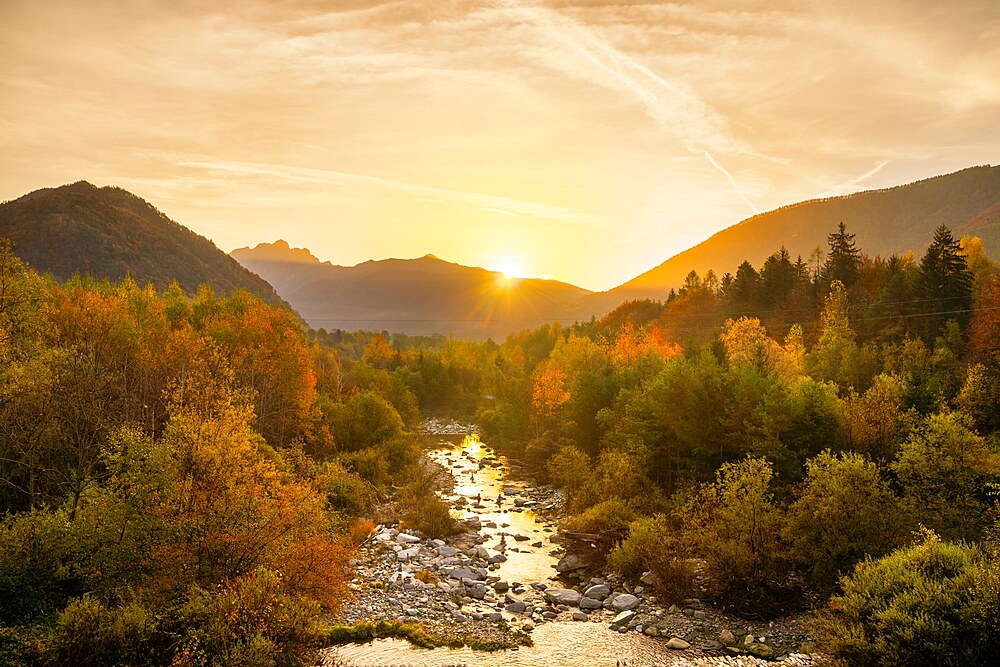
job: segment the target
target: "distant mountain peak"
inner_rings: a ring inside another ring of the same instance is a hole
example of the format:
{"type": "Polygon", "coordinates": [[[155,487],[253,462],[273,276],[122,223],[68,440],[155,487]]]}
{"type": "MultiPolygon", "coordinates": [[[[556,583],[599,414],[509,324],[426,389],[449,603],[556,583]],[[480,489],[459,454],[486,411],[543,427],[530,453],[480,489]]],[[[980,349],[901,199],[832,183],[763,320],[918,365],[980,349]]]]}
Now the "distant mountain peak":
{"type": "Polygon", "coordinates": [[[262,242],[251,248],[247,246],[233,250],[230,254],[239,261],[241,257],[254,256],[258,261],[288,263],[321,264],[320,260],[307,248],[294,248],[286,241],[281,238],[272,243],[262,242]]]}

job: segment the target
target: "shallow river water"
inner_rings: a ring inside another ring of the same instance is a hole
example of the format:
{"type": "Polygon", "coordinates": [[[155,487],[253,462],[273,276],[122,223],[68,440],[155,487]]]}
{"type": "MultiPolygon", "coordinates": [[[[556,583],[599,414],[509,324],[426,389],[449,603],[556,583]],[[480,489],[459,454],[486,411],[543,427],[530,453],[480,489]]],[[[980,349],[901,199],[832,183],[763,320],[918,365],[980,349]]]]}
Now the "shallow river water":
{"type": "MultiPolygon", "coordinates": [[[[508,665],[519,666],[573,667],[626,665],[630,667],[672,662],[673,655],[663,641],[632,633],[623,634],[610,630],[605,622],[568,622],[541,623],[531,634],[535,646],[491,653],[462,649],[423,649],[414,647],[404,640],[389,639],[337,647],[330,652],[327,663],[337,667],[402,666],[438,667],[449,665],[496,667],[508,665]]],[[[429,454],[430,458],[446,467],[455,478],[454,490],[446,499],[466,503],[453,511],[459,519],[477,515],[483,524],[480,534],[487,540],[483,545],[492,551],[502,550],[508,559],[494,574],[510,582],[553,584],[557,557],[551,553],[557,547],[549,539],[556,529],[529,507],[515,505],[514,497],[502,493],[506,487],[524,488],[523,484],[507,480],[509,469],[504,458],[497,455],[474,435],[463,439],[443,440],[429,454]],[[514,540],[515,534],[529,539],[514,540]]],[[[521,503],[533,505],[525,496],[519,496],[521,503]]]]}

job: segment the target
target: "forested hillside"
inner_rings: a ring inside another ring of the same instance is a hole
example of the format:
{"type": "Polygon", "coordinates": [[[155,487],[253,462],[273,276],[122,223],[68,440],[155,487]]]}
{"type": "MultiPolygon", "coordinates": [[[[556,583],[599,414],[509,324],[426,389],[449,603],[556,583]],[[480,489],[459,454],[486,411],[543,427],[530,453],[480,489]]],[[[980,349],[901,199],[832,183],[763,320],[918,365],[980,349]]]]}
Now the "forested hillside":
{"type": "Polygon", "coordinates": [[[858,243],[871,256],[901,255],[910,250],[919,254],[926,248],[937,226],[946,225],[958,236],[969,234],[979,237],[988,255],[995,259],[1000,258],[1000,166],[980,166],[888,189],[867,191],[845,196],[805,201],[754,216],[721,231],[705,241],[670,258],[660,265],[608,292],[596,294],[590,299],[590,309],[601,315],[624,300],[640,298],[662,299],[670,289],[678,289],[690,270],[704,273],[711,269],[718,274],[731,271],[745,259],[759,265],[771,253],[777,240],[787,249],[793,261],[800,257],[809,265],[815,264],[814,250],[825,250],[825,235],[843,221],[857,234],[858,243]]]}
{"type": "Polygon", "coordinates": [[[118,281],[128,276],[141,285],[151,283],[162,290],[175,280],[186,294],[194,294],[201,284],[209,284],[222,293],[242,288],[272,303],[281,303],[280,299],[269,284],[217,248],[212,242],[170,219],[147,202],[123,189],[111,187],[97,188],[84,180],[70,185],[35,191],[18,199],[0,204],[0,238],[13,240],[15,252],[35,270],[50,273],[58,280],[64,281],[77,274],[118,281]]]}

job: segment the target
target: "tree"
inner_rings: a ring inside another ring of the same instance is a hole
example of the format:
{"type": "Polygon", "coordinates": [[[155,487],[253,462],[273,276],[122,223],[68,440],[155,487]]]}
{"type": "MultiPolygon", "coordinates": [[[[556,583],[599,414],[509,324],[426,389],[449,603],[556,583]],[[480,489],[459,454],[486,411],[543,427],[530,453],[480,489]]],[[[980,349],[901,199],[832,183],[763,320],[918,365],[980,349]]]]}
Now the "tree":
{"type": "Polygon", "coordinates": [[[828,449],[807,462],[807,476],[797,499],[789,509],[788,533],[792,544],[793,557],[799,565],[806,568],[813,583],[822,589],[832,589],[840,575],[846,573],[867,557],[879,557],[889,552],[896,544],[902,533],[897,510],[898,501],[881,475],[876,465],[859,454],[847,453],[835,456],[828,449]]]}
{"type": "Polygon", "coordinates": [[[920,272],[918,278],[918,295],[924,300],[923,311],[927,316],[923,330],[929,339],[933,339],[944,322],[951,317],[963,324],[968,323],[972,301],[973,276],[969,269],[959,242],[954,239],[949,228],[942,224],[935,231],[934,238],[920,262],[920,272]]]}
{"type": "Polygon", "coordinates": [[[852,287],[859,277],[861,264],[861,254],[854,241],[855,235],[846,233],[846,226],[842,221],[838,226],[838,231],[828,235],[828,243],[830,250],[822,269],[822,278],[825,286],[829,285],[834,281],[840,281],[847,288],[852,287]]]}

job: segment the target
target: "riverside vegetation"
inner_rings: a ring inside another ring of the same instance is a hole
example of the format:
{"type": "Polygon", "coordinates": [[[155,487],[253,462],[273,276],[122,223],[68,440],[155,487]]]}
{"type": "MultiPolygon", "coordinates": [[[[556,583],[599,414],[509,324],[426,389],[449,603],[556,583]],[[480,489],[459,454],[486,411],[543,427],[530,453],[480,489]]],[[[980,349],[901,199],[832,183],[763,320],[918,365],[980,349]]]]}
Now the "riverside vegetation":
{"type": "Polygon", "coordinates": [[[813,607],[819,648],[851,664],[985,664],[998,649],[992,629],[1000,618],[995,532],[1000,409],[1000,277],[976,238],[956,241],[941,227],[923,257],[864,257],[843,225],[808,262],[779,250],[758,269],[745,262],[732,275],[691,275],[663,301],[628,302],[601,320],[511,334],[502,344],[304,329],[293,313],[238,292],[224,299],[203,288],[192,298],[175,286],[164,290],[75,279],[61,286],[26,269],[6,247],[0,250],[0,501],[5,512],[0,547],[0,659],[29,664],[301,664],[330,638],[325,619],[343,605],[354,546],[369,537],[372,522],[399,523],[432,539],[452,531],[448,509],[422,477],[414,429],[422,413],[474,417],[487,441],[566,495],[566,532],[601,537],[577,554],[595,574],[611,571],[628,583],[643,578],[661,600],[679,602],[697,596],[720,610],[763,619],[813,607]],[[393,486],[401,504],[389,510],[381,503],[393,486]]]}

